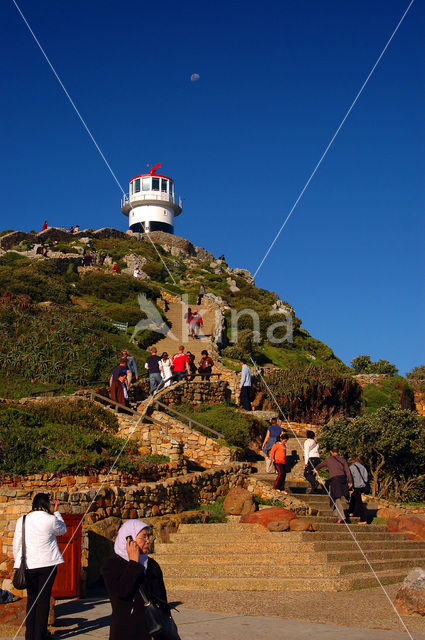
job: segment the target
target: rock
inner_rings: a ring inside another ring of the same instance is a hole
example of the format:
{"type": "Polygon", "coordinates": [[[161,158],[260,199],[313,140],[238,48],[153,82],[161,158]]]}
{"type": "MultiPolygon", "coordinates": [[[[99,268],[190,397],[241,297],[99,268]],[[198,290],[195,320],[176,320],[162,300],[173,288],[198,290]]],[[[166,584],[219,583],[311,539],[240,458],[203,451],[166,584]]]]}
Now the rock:
{"type": "Polygon", "coordinates": [[[382,507],[380,508],[379,508],[376,514],[377,517],[386,520],[399,517],[402,513],[399,509],[392,507],[382,507]]]}
{"type": "Polygon", "coordinates": [[[276,523],[283,522],[287,522],[298,517],[293,511],[280,507],[270,507],[272,508],[263,509],[255,513],[243,515],[240,520],[241,523],[262,524],[265,528],[272,522],[276,523]]]}
{"type": "Polygon", "coordinates": [[[387,522],[387,528],[389,532],[407,532],[409,540],[417,540],[421,541],[425,540],[425,517],[417,515],[405,515],[391,518],[387,522]]]}
{"type": "Polygon", "coordinates": [[[289,523],[289,527],[291,531],[311,531],[311,523],[307,521],[300,519],[296,518],[298,519],[292,519],[289,523]]]}
{"type": "Polygon", "coordinates": [[[290,528],[290,520],[286,520],[286,521],[275,522],[271,522],[267,525],[267,529],[272,532],[277,532],[288,531],[290,528]]]}
{"type": "Polygon", "coordinates": [[[425,571],[421,568],[415,568],[408,574],[397,593],[394,604],[397,610],[400,615],[409,615],[416,614],[425,615],[425,571]]]}
{"type": "Polygon", "coordinates": [[[240,487],[236,487],[231,489],[224,500],[223,507],[225,513],[233,515],[249,514],[255,512],[256,506],[253,500],[252,495],[249,491],[240,487]]]}
{"type": "Polygon", "coordinates": [[[231,271],[235,274],[235,275],[245,279],[248,282],[253,285],[255,284],[254,278],[250,272],[246,269],[238,268],[236,268],[231,271]]]}

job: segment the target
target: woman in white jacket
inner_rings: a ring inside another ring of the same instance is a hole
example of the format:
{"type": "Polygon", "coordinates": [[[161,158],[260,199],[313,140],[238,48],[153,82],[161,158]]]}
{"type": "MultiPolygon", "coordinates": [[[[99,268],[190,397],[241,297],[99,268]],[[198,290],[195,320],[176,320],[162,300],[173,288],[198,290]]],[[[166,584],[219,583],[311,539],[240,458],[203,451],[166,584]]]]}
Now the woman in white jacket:
{"type": "MultiPolygon", "coordinates": [[[[63,519],[58,510],[59,501],[55,500],[54,505],[54,513],[52,513],[48,494],[39,493],[33,498],[32,510],[25,518],[25,531],[27,578],[27,602],[26,631],[25,640],[45,640],[50,637],[47,627],[51,592],[57,571],[57,565],[64,562],[57,543],[56,536],[63,535],[66,531],[66,526],[63,519]]],[[[18,568],[21,564],[22,544],[22,529],[23,515],[17,520],[13,541],[13,553],[15,561],[14,567],[18,568]]]]}

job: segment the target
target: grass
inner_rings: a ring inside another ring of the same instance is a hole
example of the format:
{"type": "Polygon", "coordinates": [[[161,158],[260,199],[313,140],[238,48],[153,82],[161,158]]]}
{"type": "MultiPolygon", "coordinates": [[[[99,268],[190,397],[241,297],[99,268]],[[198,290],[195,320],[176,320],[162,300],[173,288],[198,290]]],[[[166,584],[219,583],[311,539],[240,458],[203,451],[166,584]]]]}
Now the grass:
{"type": "Polygon", "coordinates": [[[208,513],[208,523],[222,523],[227,521],[227,517],[225,513],[223,508],[224,498],[218,498],[215,502],[207,504],[201,504],[199,509],[208,513]]]}
{"type": "Polygon", "coordinates": [[[78,386],[61,386],[57,384],[49,384],[33,383],[29,380],[19,375],[15,375],[11,376],[6,376],[2,377],[1,396],[2,398],[13,399],[18,399],[35,395],[67,395],[71,394],[77,390],[78,386]]]}
{"type": "Polygon", "coordinates": [[[404,394],[412,392],[408,383],[402,376],[396,376],[382,380],[378,385],[374,384],[368,385],[363,388],[362,394],[366,410],[369,413],[373,413],[378,409],[385,406],[396,407],[400,407],[400,399],[404,394]]]}

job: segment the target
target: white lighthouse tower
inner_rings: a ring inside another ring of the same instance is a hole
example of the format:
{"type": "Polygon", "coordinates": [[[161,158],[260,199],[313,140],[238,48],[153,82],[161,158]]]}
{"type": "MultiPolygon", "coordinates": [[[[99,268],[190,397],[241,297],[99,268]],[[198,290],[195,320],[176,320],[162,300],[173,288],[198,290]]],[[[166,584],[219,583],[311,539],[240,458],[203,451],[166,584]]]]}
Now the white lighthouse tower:
{"type": "Polygon", "coordinates": [[[129,183],[129,193],[122,198],[121,205],[121,212],[129,217],[129,227],[133,232],[144,233],[155,231],[164,231],[172,234],[174,226],[174,217],[182,213],[181,198],[178,204],[175,202],[174,183],[171,178],[157,173],[157,169],[161,168],[161,164],[156,164],[149,172],[132,178],[129,183]]]}

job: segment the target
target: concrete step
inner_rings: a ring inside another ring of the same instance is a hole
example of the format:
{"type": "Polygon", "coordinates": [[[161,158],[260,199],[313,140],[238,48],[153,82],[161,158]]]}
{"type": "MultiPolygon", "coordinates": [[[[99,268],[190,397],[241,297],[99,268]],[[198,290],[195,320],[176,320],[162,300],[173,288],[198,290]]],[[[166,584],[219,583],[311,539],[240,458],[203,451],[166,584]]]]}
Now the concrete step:
{"type": "MultiPolygon", "coordinates": [[[[276,554],[271,561],[270,554],[260,550],[254,554],[236,553],[217,555],[206,550],[193,554],[164,554],[159,551],[155,551],[154,557],[160,563],[161,567],[178,565],[185,566],[226,565],[233,564],[238,565],[247,564],[264,565],[270,569],[272,563],[275,567],[284,567],[288,565],[319,565],[332,564],[338,566],[348,565],[346,567],[368,566],[364,556],[357,548],[348,551],[330,552],[300,552],[289,550],[283,554],[276,554]]],[[[385,550],[367,551],[365,555],[372,564],[379,562],[387,562],[397,567],[396,562],[407,562],[421,566],[425,561],[425,550],[407,549],[403,547],[393,551],[385,550]]]]}
{"type": "MultiPolygon", "coordinates": [[[[323,591],[328,592],[343,591],[374,586],[378,585],[376,578],[371,572],[352,577],[340,577],[324,578],[308,577],[304,578],[284,577],[252,578],[242,576],[221,578],[198,577],[194,578],[176,577],[166,578],[166,585],[168,589],[217,591],[255,591],[274,592],[283,591],[314,592],[323,591]]],[[[382,584],[388,584],[402,581],[406,576],[407,571],[399,570],[392,571],[376,572],[382,584]]]]}
{"type": "MultiPolygon", "coordinates": [[[[266,541],[261,538],[261,550],[271,554],[286,553],[290,551],[305,552],[323,551],[327,552],[336,551],[352,551],[359,548],[354,540],[349,538],[338,540],[324,540],[314,541],[314,535],[308,540],[302,540],[294,534],[272,534],[280,537],[273,541],[266,541]]],[[[182,543],[155,543],[156,552],[166,555],[180,554],[187,555],[205,553],[206,547],[212,554],[229,554],[230,544],[232,553],[253,553],[253,545],[251,541],[235,541],[231,542],[209,541],[205,543],[193,541],[182,543]]],[[[376,539],[378,540],[362,539],[360,543],[362,551],[395,550],[400,549],[400,543],[406,548],[425,550],[425,543],[407,540],[376,539]]]]}

